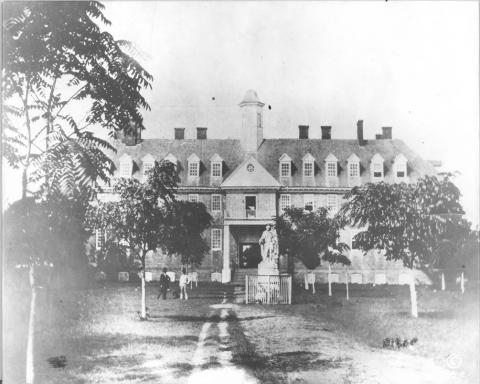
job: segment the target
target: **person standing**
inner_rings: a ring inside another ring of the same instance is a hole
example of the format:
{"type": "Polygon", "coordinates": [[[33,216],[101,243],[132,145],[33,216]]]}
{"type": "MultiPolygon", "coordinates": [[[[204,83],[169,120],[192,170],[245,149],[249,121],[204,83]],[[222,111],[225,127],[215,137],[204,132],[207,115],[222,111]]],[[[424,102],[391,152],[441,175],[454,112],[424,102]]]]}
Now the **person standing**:
{"type": "Polygon", "coordinates": [[[165,300],[166,298],[167,292],[169,288],[170,281],[170,277],[166,274],[167,270],[167,268],[163,268],[162,273],[160,276],[160,291],[157,297],[158,300],[162,295],[162,299],[165,300]]]}
{"type": "Polygon", "coordinates": [[[184,267],[182,270],[182,275],[181,275],[179,280],[180,292],[180,299],[184,299],[187,300],[188,298],[187,290],[187,286],[189,282],[188,275],[186,274],[186,270],[184,267]]]}

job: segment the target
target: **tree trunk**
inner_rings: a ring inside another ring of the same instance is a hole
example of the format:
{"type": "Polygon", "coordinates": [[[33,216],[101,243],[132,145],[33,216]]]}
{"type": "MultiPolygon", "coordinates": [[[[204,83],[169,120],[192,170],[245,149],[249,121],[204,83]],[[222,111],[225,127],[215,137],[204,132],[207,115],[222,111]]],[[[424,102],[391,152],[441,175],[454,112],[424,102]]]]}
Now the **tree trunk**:
{"type": "Polygon", "coordinates": [[[146,305],[145,274],[145,252],[143,252],[142,259],[141,281],[141,312],[140,316],[141,320],[146,320],[147,317],[146,312],[146,305]]]}
{"type": "Polygon", "coordinates": [[[37,292],[36,291],[34,275],[34,266],[32,265],[29,272],[29,278],[31,290],[30,311],[29,316],[28,331],[27,338],[26,361],[26,384],[34,384],[34,324],[35,318],[36,296],[37,292]]]}
{"type": "Polygon", "coordinates": [[[410,273],[410,280],[409,285],[410,291],[411,307],[411,311],[412,317],[417,318],[418,316],[417,297],[415,285],[415,280],[413,270],[411,270],[410,273]]]}
{"type": "Polygon", "coordinates": [[[328,295],[331,296],[332,296],[331,278],[331,266],[329,262],[328,271],[328,295]]]}

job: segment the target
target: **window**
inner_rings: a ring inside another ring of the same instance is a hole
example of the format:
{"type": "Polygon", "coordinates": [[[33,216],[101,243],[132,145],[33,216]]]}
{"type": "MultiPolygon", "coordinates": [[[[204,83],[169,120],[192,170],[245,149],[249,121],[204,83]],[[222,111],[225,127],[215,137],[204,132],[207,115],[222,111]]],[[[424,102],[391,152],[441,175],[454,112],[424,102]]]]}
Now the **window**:
{"type": "Polygon", "coordinates": [[[304,195],[304,209],[311,212],[314,211],[315,207],[314,206],[314,195],[310,194],[306,195],[304,195]]]}
{"type": "Polygon", "coordinates": [[[394,173],[395,181],[399,182],[406,181],[407,175],[407,161],[406,157],[402,154],[400,154],[395,157],[393,169],[394,169],[394,173]]]}
{"type": "Polygon", "coordinates": [[[261,113],[257,113],[257,128],[261,128],[262,126],[262,115],[261,113]]]}
{"type": "Polygon", "coordinates": [[[221,211],[221,195],[215,194],[214,193],[211,197],[211,209],[212,211],[217,212],[221,211]]]}
{"type": "Polygon", "coordinates": [[[382,178],[383,176],[383,164],[381,163],[374,163],[373,166],[373,177],[376,178],[382,178]]]}
{"type": "Polygon", "coordinates": [[[197,194],[189,194],[188,197],[188,201],[191,202],[198,202],[199,200],[199,195],[197,194]]]}
{"type": "Polygon", "coordinates": [[[312,177],[314,176],[313,167],[314,166],[313,162],[304,162],[304,177],[312,177]]]}
{"type": "Polygon", "coordinates": [[[214,177],[221,177],[222,175],[222,163],[220,162],[213,162],[211,165],[211,176],[214,177]]]}
{"type": "Polygon", "coordinates": [[[212,250],[221,250],[221,243],[222,245],[221,238],[221,233],[222,235],[221,229],[215,229],[215,228],[211,230],[211,246],[212,250]]]}
{"type": "Polygon", "coordinates": [[[328,207],[331,212],[336,212],[337,206],[337,195],[327,195],[327,209],[328,207]]]}
{"type": "Polygon", "coordinates": [[[280,209],[282,212],[286,209],[291,207],[291,195],[286,194],[282,194],[281,196],[280,194],[280,209]]]}
{"type": "Polygon", "coordinates": [[[327,165],[327,176],[330,177],[336,177],[337,175],[337,164],[333,162],[328,162],[327,165]]]}
{"type": "Polygon", "coordinates": [[[120,164],[120,177],[125,178],[130,178],[131,176],[132,168],[132,164],[130,160],[122,160],[120,164]]]}
{"type": "Polygon", "coordinates": [[[356,250],[360,249],[358,243],[355,239],[355,236],[360,232],[357,230],[352,230],[350,231],[351,235],[351,250],[356,250]]]}
{"type": "Polygon", "coordinates": [[[359,177],[359,164],[357,163],[350,163],[349,166],[349,177],[359,177]]]}
{"type": "Polygon", "coordinates": [[[106,237],[105,235],[105,231],[100,229],[96,229],[95,234],[95,238],[96,250],[100,250],[104,248],[105,244],[106,237]]]}
{"type": "Polygon", "coordinates": [[[188,173],[190,177],[198,177],[199,175],[199,163],[197,162],[189,162],[188,165],[188,173]]]}
{"type": "Polygon", "coordinates": [[[290,163],[284,162],[282,163],[281,164],[281,177],[290,177],[291,175],[290,167],[290,163]]]}
{"type": "Polygon", "coordinates": [[[256,196],[250,196],[252,195],[248,196],[245,196],[245,203],[246,217],[249,218],[255,218],[256,216],[256,196]]]}

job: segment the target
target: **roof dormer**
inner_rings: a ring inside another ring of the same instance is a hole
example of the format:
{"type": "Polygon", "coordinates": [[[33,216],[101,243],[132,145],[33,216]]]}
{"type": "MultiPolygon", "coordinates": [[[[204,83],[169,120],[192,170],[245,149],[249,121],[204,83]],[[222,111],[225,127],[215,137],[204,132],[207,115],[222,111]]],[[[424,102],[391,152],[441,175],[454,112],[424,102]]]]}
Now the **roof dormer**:
{"type": "Polygon", "coordinates": [[[360,158],[354,153],[352,154],[351,154],[347,160],[347,165],[348,185],[351,186],[356,186],[360,185],[361,181],[360,174],[360,158]]]}
{"type": "Polygon", "coordinates": [[[372,182],[376,182],[383,181],[384,177],[384,160],[382,156],[377,153],[372,157],[371,162],[371,180],[372,182]]]}
{"type": "Polygon", "coordinates": [[[302,161],[303,165],[303,171],[302,173],[304,178],[313,178],[314,176],[314,168],[315,158],[309,153],[308,153],[303,157],[302,161]]]}
{"type": "Polygon", "coordinates": [[[176,158],[172,153],[169,153],[164,159],[165,161],[169,161],[170,162],[176,166],[178,162],[177,156],[176,158]]]}
{"type": "Polygon", "coordinates": [[[155,159],[150,153],[148,153],[141,159],[142,165],[142,167],[143,179],[146,180],[148,171],[154,167],[155,159]]]}
{"type": "Polygon", "coordinates": [[[194,153],[187,158],[188,166],[188,177],[191,178],[198,178],[200,174],[200,158],[194,153]]]}
{"type": "Polygon", "coordinates": [[[211,170],[210,174],[212,179],[221,179],[223,175],[223,174],[222,170],[223,160],[219,155],[215,153],[210,159],[210,164],[211,170]]]}
{"type": "Polygon", "coordinates": [[[407,182],[408,180],[407,169],[407,164],[408,160],[407,159],[404,155],[400,153],[395,157],[393,165],[394,178],[395,182],[407,182]]]}
{"type": "Polygon", "coordinates": [[[338,159],[331,153],[326,157],[325,161],[325,165],[326,183],[327,186],[338,186],[338,159]]]}
{"type": "Polygon", "coordinates": [[[291,181],[291,176],[292,174],[291,169],[292,159],[285,152],[279,159],[279,174],[281,183],[284,184],[289,185],[291,181]]]}

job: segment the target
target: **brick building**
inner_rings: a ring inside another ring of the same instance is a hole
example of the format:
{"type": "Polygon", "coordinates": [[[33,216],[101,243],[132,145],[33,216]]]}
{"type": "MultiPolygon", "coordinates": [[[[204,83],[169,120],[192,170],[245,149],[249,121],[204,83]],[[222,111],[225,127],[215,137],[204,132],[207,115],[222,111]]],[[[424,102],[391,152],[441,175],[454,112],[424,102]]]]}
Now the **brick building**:
{"type": "MultiPolygon", "coordinates": [[[[140,135],[128,135],[117,146],[117,177],[136,177],[141,179],[156,160],[168,159],[177,166],[180,180],[177,198],[203,202],[214,219],[214,225],[204,234],[212,249],[198,270],[200,280],[209,280],[212,272],[221,272],[223,282],[242,279],[245,273],[255,273],[259,258],[258,240],[266,224],[288,206],[303,207],[309,211],[325,205],[334,212],[342,205],[343,196],[351,187],[368,182],[411,182],[424,175],[436,173],[434,167],[411,150],[400,140],[392,139],[392,127],[384,127],[373,141],[363,138],[363,121],[357,121],[356,139],[331,139],[331,126],[321,126],[322,139],[309,139],[309,125],[298,126],[298,139],[264,139],[263,134],[263,103],[259,100],[255,91],[249,90],[240,104],[242,119],[242,128],[238,139],[208,139],[207,128],[197,128],[197,139],[185,139],[185,128],[172,128],[172,139],[141,139],[140,135]]],[[[344,229],[341,239],[351,246],[349,272],[353,282],[370,283],[402,283],[405,272],[400,264],[388,262],[377,252],[361,253],[352,242],[356,229],[344,229]]],[[[156,277],[163,266],[178,273],[180,266],[178,257],[157,252],[148,256],[147,267],[156,277]]],[[[344,267],[332,265],[333,279],[343,280],[344,267]]],[[[315,272],[319,281],[326,281],[326,265],[321,265],[315,272]]],[[[295,264],[297,277],[306,270],[301,264],[295,264]]],[[[281,268],[286,263],[281,256],[281,268]]]]}

